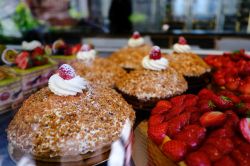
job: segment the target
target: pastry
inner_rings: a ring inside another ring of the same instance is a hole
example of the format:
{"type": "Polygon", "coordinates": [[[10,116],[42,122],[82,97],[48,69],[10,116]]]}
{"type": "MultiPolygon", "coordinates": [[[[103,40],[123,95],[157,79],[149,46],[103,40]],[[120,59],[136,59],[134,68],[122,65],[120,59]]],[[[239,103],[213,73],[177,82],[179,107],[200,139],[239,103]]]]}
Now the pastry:
{"type": "Polygon", "coordinates": [[[161,99],[165,99],[173,96],[181,94],[187,90],[187,83],[181,74],[179,74],[176,70],[169,66],[169,62],[166,58],[162,57],[160,49],[158,46],[154,46],[150,53],[151,54],[144,57],[141,64],[144,67],[137,70],[132,71],[128,73],[118,80],[116,84],[116,88],[135,109],[149,109],[153,107],[155,103],[161,99]]]}
{"type": "Polygon", "coordinates": [[[76,70],[77,73],[85,78],[90,81],[97,83],[97,84],[107,86],[113,88],[115,84],[116,81],[126,73],[122,68],[113,63],[109,60],[105,58],[97,57],[96,55],[96,51],[88,45],[83,45],[81,50],[77,54],[77,61],[73,62],[72,65],[76,70]]]}
{"type": "Polygon", "coordinates": [[[174,68],[179,72],[184,75],[184,76],[188,83],[188,88],[189,86],[188,92],[197,92],[202,88],[208,84],[209,80],[209,73],[211,70],[209,66],[196,54],[191,51],[191,47],[187,44],[186,40],[184,37],[180,37],[178,43],[174,44],[173,48],[173,52],[169,57],[170,62],[171,60],[170,66],[174,68]]]}
{"type": "Polygon", "coordinates": [[[115,90],[94,84],[87,81],[83,78],[77,75],[71,66],[64,64],[58,69],[57,73],[51,76],[49,80],[48,86],[31,95],[23,104],[9,125],[7,131],[7,135],[10,147],[10,153],[19,152],[29,154],[35,159],[49,162],[74,162],[89,157],[96,152],[104,153],[110,148],[110,144],[119,138],[121,130],[127,119],[133,124],[135,116],[132,108],[115,90]]]}
{"type": "Polygon", "coordinates": [[[142,60],[145,55],[147,55],[151,48],[151,46],[147,44],[145,44],[144,38],[140,36],[139,32],[134,32],[134,33],[130,39],[128,41],[128,45],[120,49],[112,54],[109,58],[112,62],[122,67],[128,71],[129,71],[140,68],[140,65],[142,60]]]}

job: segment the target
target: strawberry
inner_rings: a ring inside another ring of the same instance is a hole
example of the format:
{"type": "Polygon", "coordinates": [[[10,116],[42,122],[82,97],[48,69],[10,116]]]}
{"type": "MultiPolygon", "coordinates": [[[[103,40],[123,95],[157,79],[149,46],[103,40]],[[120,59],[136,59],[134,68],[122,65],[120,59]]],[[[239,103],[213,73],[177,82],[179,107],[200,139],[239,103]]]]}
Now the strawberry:
{"type": "Polygon", "coordinates": [[[189,106],[185,108],[184,112],[191,112],[189,113],[199,112],[200,111],[198,107],[194,106],[189,106]]]}
{"type": "Polygon", "coordinates": [[[150,117],[148,124],[150,126],[148,127],[157,125],[163,122],[164,120],[164,116],[163,116],[159,114],[154,114],[156,115],[150,116],[150,117]]]}
{"type": "Polygon", "coordinates": [[[163,114],[168,112],[170,109],[165,106],[158,106],[154,107],[151,111],[151,115],[159,114],[163,114]]]}
{"type": "Polygon", "coordinates": [[[250,143],[250,118],[244,118],[240,120],[239,124],[240,130],[244,138],[250,143]]]}
{"type": "Polygon", "coordinates": [[[197,152],[190,153],[187,157],[185,161],[186,161],[187,166],[211,166],[211,163],[207,155],[205,155],[207,154],[201,151],[195,151],[197,152]]]}
{"type": "Polygon", "coordinates": [[[214,95],[212,99],[211,99],[216,106],[217,107],[221,109],[231,109],[233,106],[234,105],[231,99],[227,97],[222,95],[220,96],[214,95]]]}
{"type": "Polygon", "coordinates": [[[191,94],[187,94],[184,101],[184,107],[195,106],[196,105],[198,100],[198,96],[191,94]]]}
{"type": "Polygon", "coordinates": [[[140,33],[137,31],[135,31],[132,36],[133,39],[137,39],[141,37],[140,33]]]}
{"type": "Polygon", "coordinates": [[[167,142],[162,146],[162,150],[164,154],[172,160],[176,162],[182,160],[185,155],[187,151],[187,147],[185,143],[181,141],[176,140],[172,140],[167,142]]]}
{"type": "Polygon", "coordinates": [[[198,124],[199,122],[199,120],[202,114],[202,112],[192,112],[191,115],[190,119],[190,123],[188,124],[198,124]]]}
{"type": "Polygon", "coordinates": [[[188,44],[187,43],[186,39],[182,36],[180,36],[178,40],[178,44],[184,45],[188,44]]]}
{"type": "Polygon", "coordinates": [[[36,56],[32,59],[33,61],[34,66],[40,66],[48,63],[48,58],[42,55],[38,55],[36,56]]]}
{"type": "Polygon", "coordinates": [[[70,55],[74,55],[78,53],[76,52],[79,52],[81,48],[81,44],[77,44],[73,46],[70,48],[70,55]]]}
{"type": "Polygon", "coordinates": [[[243,103],[241,102],[236,105],[236,110],[238,114],[244,115],[248,115],[250,112],[250,103],[243,103]]]}
{"type": "Polygon", "coordinates": [[[211,111],[213,112],[207,112],[203,114],[200,118],[200,121],[201,125],[205,127],[218,126],[222,125],[225,121],[226,119],[226,115],[224,113],[216,111],[211,111]]]}
{"type": "Polygon", "coordinates": [[[225,96],[232,100],[233,103],[236,104],[240,103],[241,101],[241,99],[232,92],[227,90],[222,90],[224,91],[220,91],[219,94],[223,96],[225,96]]]}
{"type": "Polygon", "coordinates": [[[75,71],[71,66],[67,64],[64,64],[60,66],[58,70],[58,72],[59,76],[65,80],[69,80],[75,77],[76,76],[75,71]]]}
{"type": "Polygon", "coordinates": [[[209,160],[214,161],[215,161],[221,158],[223,155],[218,149],[219,148],[215,148],[217,147],[211,144],[204,144],[200,149],[200,151],[202,151],[207,154],[207,155],[209,158],[209,160]]]}
{"type": "Polygon", "coordinates": [[[245,142],[243,142],[242,144],[241,142],[241,146],[240,144],[238,148],[240,150],[243,155],[249,158],[250,158],[250,144],[245,142]]]}
{"type": "Polygon", "coordinates": [[[189,124],[190,117],[190,113],[182,113],[181,115],[177,116],[174,118],[168,121],[169,125],[168,127],[167,134],[168,136],[172,137],[177,133],[185,126],[189,124]]]}
{"type": "Polygon", "coordinates": [[[34,57],[38,55],[44,55],[45,53],[44,49],[40,47],[37,47],[32,51],[31,56],[34,57]]]}
{"type": "Polygon", "coordinates": [[[186,95],[179,95],[181,96],[177,96],[170,99],[170,102],[173,103],[171,104],[175,106],[178,105],[182,105],[183,104],[186,97],[186,95]]]}
{"type": "Polygon", "coordinates": [[[238,89],[240,82],[241,81],[240,78],[232,78],[229,80],[226,79],[225,82],[226,80],[225,86],[226,88],[232,91],[234,91],[238,89]]]}
{"type": "Polygon", "coordinates": [[[239,97],[242,101],[246,103],[250,103],[250,93],[249,95],[247,94],[243,94],[239,96],[239,97]]]}
{"type": "Polygon", "coordinates": [[[163,141],[165,136],[166,136],[166,132],[168,127],[168,123],[166,122],[156,125],[152,126],[149,126],[148,130],[148,134],[149,138],[153,140],[157,145],[161,145],[163,141]]]}
{"type": "Polygon", "coordinates": [[[24,69],[26,69],[32,66],[30,58],[30,54],[28,52],[24,51],[20,53],[19,53],[16,58],[15,62],[19,68],[24,69]]]}
{"type": "Polygon", "coordinates": [[[250,166],[250,158],[243,155],[240,150],[236,149],[234,149],[231,154],[232,158],[237,162],[237,165],[242,166],[250,166]]]}
{"type": "Polygon", "coordinates": [[[210,135],[209,136],[209,137],[222,138],[232,138],[230,137],[234,136],[234,132],[231,132],[233,131],[226,129],[228,128],[222,128],[212,131],[210,135]]]}
{"type": "Polygon", "coordinates": [[[209,137],[206,141],[206,142],[204,143],[213,145],[224,155],[229,153],[233,150],[234,146],[234,145],[231,139],[229,138],[223,138],[209,137]]]}
{"type": "Polygon", "coordinates": [[[214,92],[213,92],[210,90],[205,88],[201,90],[198,94],[198,96],[200,100],[204,99],[211,100],[212,97],[213,99],[214,94],[215,96],[214,92]]]}
{"type": "Polygon", "coordinates": [[[162,100],[158,102],[157,101],[156,107],[160,107],[161,106],[167,109],[173,108],[172,107],[172,106],[171,102],[170,102],[166,100],[162,100]]]}
{"type": "Polygon", "coordinates": [[[177,105],[175,106],[171,109],[169,110],[167,114],[165,114],[165,120],[167,121],[182,113],[184,110],[184,105],[177,105]]]}
{"type": "Polygon", "coordinates": [[[150,53],[149,57],[150,55],[150,59],[155,60],[161,59],[161,50],[159,46],[155,46],[151,49],[150,53]]]}
{"type": "Polygon", "coordinates": [[[228,156],[223,156],[222,158],[217,161],[212,165],[216,166],[236,166],[236,164],[233,159],[228,156]]]}
{"type": "Polygon", "coordinates": [[[197,147],[200,143],[205,137],[206,129],[198,125],[188,125],[181,131],[175,135],[174,139],[181,141],[186,143],[188,147],[189,148],[193,149],[193,148],[197,147]]]}
{"type": "Polygon", "coordinates": [[[241,82],[240,83],[238,90],[239,92],[243,94],[248,94],[246,95],[250,94],[250,82],[243,81],[241,82]]]}
{"type": "Polygon", "coordinates": [[[224,125],[224,128],[228,130],[233,130],[233,132],[236,128],[238,124],[239,120],[239,118],[235,112],[231,110],[228,110],[224,112],[226,114],[227,118],[227,119],[224,125]]]}
{"type": "Polygon", "coordinates": [[[213,111],[216,106],[215,105],[211,100],[207,99],[202,99],[198,101],[198,108],[199,108],[201,112],[208,112],[213,111]]]}

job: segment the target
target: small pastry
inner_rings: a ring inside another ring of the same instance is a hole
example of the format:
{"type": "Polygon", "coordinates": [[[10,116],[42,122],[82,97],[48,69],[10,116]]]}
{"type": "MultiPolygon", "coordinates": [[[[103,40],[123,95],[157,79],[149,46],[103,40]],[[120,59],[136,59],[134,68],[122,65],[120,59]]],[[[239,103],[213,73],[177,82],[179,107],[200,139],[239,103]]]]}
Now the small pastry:
{"type": "Polygon", "coordinates": [[[113,63],[109,60],[105,58],[97,57],[96,55],[96,51],[88,45],[83,45],[81,49],[77,54],[76,57],[77,57],[77,61],[72,63],[72,65],[76,70],[76,71],[79,75],[83,76],[88,80],[97,83],[97,84],[107,86],[113,88],[115,84],[116,81],[126,73],[122,68],[113,63]]]}
{"type": "Polygon", "coordinates": [[[37,160],[49,162],[75,162],[92,157],[98,153],[104,153],[108,151],[112,142],[119,139],[123,126],[127,120],[133,124],[135,116],[133,110],[119,94],[115,90],[94,84],[77,75],[71,66],[64,64],[58,69],[57,73],[51,76],[49,80],[48,86],[40,90],[31,96],[26,100],[9,125],[7,131],[7,135],[9,142],[10,154],[15,160],[16,154],[28,154],[37,160]]]}
{"type": "Polygon", "coordinates": [[[140,68],[141,67],[140,64],[144,56],[150,51],[151,47],[150,45],[146,44],[145,43],[144,38],[138,33],[140,32],[134,32],[134,33],[130,39],[128,41],[128,45],[120,49],[112,54],[109,58],[111,61],[129,71],[140,68]]]}
{"type": "Polygon", "coordinates": [[[173,96],[181,94],[187,90],[187,83],[182,75],[180,74],[174,69],[169,65],[169,61],[166,58],[162,57],[160,48],[158,46],[154,46],[151,51],[150,54],[144,57],[141,64],[144,67],[137,70],[132,71],[123,76],[122,78],[117,81],[116,86],[117,90],[124,96],[128,103],[132,104],[135,109],[149,109],[153,107],[156,102],[162,99],[166,99],[173,96]]]}

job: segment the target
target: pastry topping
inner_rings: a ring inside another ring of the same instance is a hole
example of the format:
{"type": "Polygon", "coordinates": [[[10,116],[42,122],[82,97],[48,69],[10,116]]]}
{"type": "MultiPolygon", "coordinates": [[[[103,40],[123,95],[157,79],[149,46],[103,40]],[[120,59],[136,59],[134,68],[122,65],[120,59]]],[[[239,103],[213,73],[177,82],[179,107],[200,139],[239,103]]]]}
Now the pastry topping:
{"type": "Polygon", "coordinates": [[[96,55],[96,51],[89,46],[91,45],[85,44],[81,47],[81,49],[77,54],[77,59],[81,60],[88,61],[94,60],[96,55]]]}
{"type": "Polygon", "coordinates": [[[22,49],[27,50],[32,50],[36,48],[37,47],[42,47],[42,45],[39,41],[35,40],[34,40],[30,42],[24,41],[22,43],[22,49]]]}
{"type": "Polygon", "coordinates": [[[165,70],[167,68],[169,63],[167,59],[162,57],[161,56],[161,52],[160,47],[156,46],[154,46],[151,51],[150,54],[150,55],[145,56],[142,61],[142,65],[145,69],[154,70],[165,70]]]}
{"type": "Polygon", "coordinates": [[[29,64],[30,60],[29,53],[26,51],[22,51],[24,52],[19,53],[16,58],[15,61],[15,62],[19,68],[24,69],[28,69],[26,68],[30,67],[30,62],[29,64]]]}
{"type": "Polygon", "coordinates": [[[141,46],[145,44],[145,42],[143,38],[143,37],[140,36],[139,32],[135,31],[131,38],[128,40],[128,46],[131,47],[137,47],[141,46]]]}
{"type": "Polygon", "coordinates": [[[241,119],[239,124],[240,126],[240,130],[245,139],[250,143],[250,118],[245,118],[241,119]]]}
{"type": "Polygon", "coordinates": [[[75,95],[78,93],[82,93],[82,89],[83,90],[87,88],[87,81],[80,77],[81,76],[76,75],[74,70],[71,66],[67,64],[63,64],[63,65],[59,67],[58,72],[50,77],[49,82],[49,89],[55,94],[61,96],[75,95]]]}
{"type": "Polygon", "coordinates": [[[179,40],[178,43],[174,44],[173,49],[174,52],[179,53],[187,53],[191,52],[191,48],[187,43],[185,38],[181,36],[180,38],[179,36],[179,40]]]}

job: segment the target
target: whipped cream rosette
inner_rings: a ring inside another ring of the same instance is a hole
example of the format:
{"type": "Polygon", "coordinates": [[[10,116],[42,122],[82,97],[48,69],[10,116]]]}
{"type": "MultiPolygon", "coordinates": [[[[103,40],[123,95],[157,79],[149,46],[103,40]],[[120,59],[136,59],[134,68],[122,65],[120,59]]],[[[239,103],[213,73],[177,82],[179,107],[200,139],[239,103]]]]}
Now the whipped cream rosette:
{"type": "Polygon", "coordinates": [[[174,52],[179,53],[189,53],[191,52],[191,48],[187,43],[186,39],[185,38],[181,36],[182,37],[179,37],[178,43],[174,44],[173,49],[174,52]]]}
{"type": "Polygon", "coordinates": [[[76,75],[74,70],[70,65],[64,64],[58,69],[58,72],[50,77],[49,82],[49,89],[55,94],[60,96],[64,96],[75,95],[78,93],[82,93],[83,90],[87,88],[88,82],[83,78],[77,75],[76,75]]]}
{"type": "Polygon", "coordinates": [[[128,41],[128,46],[131,47],[139,47],[145,44],[144,38],[142,37],[141,36],[139,32],[135,31],[132,36],[128,41]]]}
{"type": "Polygon", "coordinates": [[[42,47],[42,46],[41,42],[37,41],[38,40],[34,40],[30,42],[24,41],[22,43],[22,49],[25,50],[30,50],[28,51],[33,50],[38,47],[42,47]]]}
{"type": "Polygon", "coordinates": [[[169,63],[167,59],[161,56],[161,52],[160,47],[156,46],[154,46],[151,51],[149,55],[145,56],[142,61],[142,65],[145,69],[154,70],[163,70],[167,69],[169,63]]]}
{"type": "Polygon", "coordinates": [[[81,47],[81,48],[79,52],[78,52],[76,56],[77,56],[77,59],[85,61],[91,61],[95,59],[96,55],[96,51],[89,46],[91,45],[85,44],[81,47]]]}

